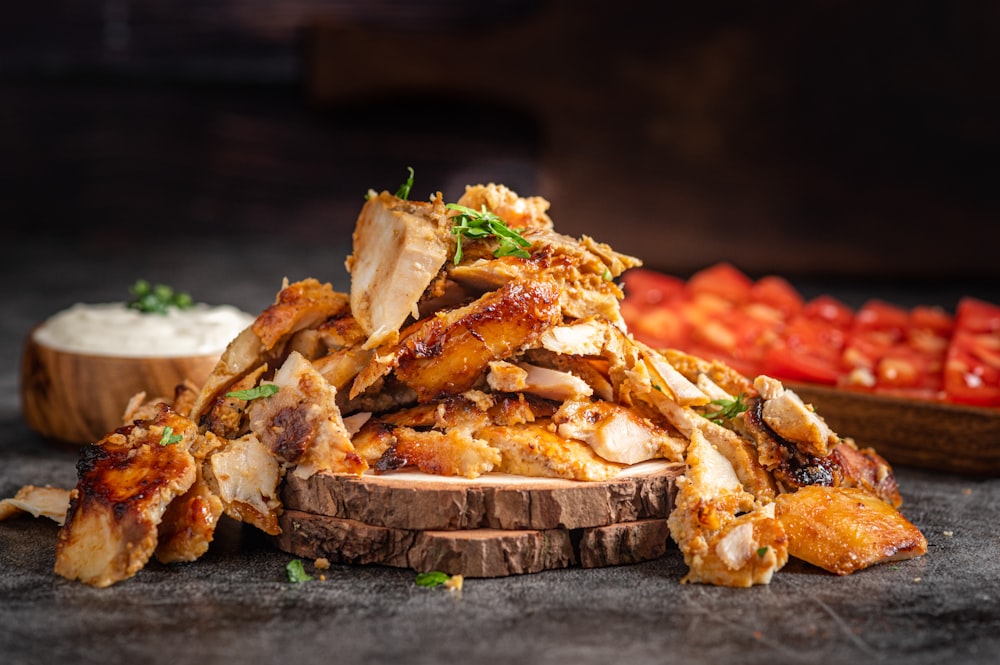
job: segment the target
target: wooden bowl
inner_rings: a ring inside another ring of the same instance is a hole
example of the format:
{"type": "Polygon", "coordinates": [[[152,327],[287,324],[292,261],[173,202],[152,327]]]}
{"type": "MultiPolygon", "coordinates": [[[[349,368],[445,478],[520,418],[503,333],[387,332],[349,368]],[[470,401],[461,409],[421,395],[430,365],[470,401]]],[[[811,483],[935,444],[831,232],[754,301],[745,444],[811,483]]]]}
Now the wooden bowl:
{"type": "Polygon", "coordinates": [[[136,394],[144,391],[147,398],[173,398],[175,386],[187,379],[200,387],[215,366],[222,352],[207,355],[166,357],[124,357],[86,354],[55,349],[38,342],[31,332],[26,341],[22,358],[20,393],[23,415],[29,427],[45,436],[65,443],[84,444],[96,441],[123,424],[123,414],[130,399],[136,394]]]}

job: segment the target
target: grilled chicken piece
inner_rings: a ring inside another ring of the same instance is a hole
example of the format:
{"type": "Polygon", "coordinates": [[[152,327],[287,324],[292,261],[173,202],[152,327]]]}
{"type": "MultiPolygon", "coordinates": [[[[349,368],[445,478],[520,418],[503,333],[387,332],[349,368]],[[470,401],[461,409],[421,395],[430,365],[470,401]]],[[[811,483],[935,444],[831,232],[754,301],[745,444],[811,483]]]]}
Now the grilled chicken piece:
{"type": "Polygon", "coordinates": [[[773,431],[763,418],[764,401],[761,396],[749,398],[743,417],[744,428],[748,435],[754,439],[760,463],[770,472],[785,491],[789,491],[809,485],[840,486],[843,476],[843,471],[832,456],[819,457],[800,450],[796,442],[785,439],[773,431]]]}
{"type": "Polygon", "coordinates": [[[204,468],[204,474],[212,490],[221,500],[221,507],[227,515],[239,521],[251,524],[273,536],[281,532],[277,522],[282,508],[278,488],[283,473],[277,460],[253,432],[241,437],[225,441],[220,448],[209,457],[204,468]]]}
{"type": "Polygon", "coordinates": [[[787,532],[789,554],[837,575],[846,575],[878,563],[908,559],[923,555],[927,549],[927,541],[920,531],[891,505],[866,491],[856,488],[834,488],[810,485],[792,493],[780,495],[776,501],[776,516],[787,532]]]}
{"type": "Polygon", "coordinates": [[[317,371],[335,388],[339,391],[348,386],[357,376],[363,370],[371,363],[374,354],[373,350],[364,348],[360,346],[356,346],[332,351],[321,357],[314,360],[313,364],[317,371]]]}
{"type": "Polygon", "coordinates": [[[561,401],[578,399],[591,396],[593,391],[589,384],[571,373],[542,367],[522,362],[516,364],[504,361],[494,361],[489,363],[489,372],[487,376],[487,383],[494,391],[513,393],[530,393],[546,399],[561,401]]]}
{"type": "Polygon", "coordinates": [[[590,394],[605,401],[614,401],[614,389],[610,382],[607,369],[607,361],[573,355],[566,355],[555,353],[543,348],[526,350],[522,356],[523,360],[532,365],[570,374],[584,382],[589,388],[590,394]]]}
{"type": "Polygon", "coordinates": [[[280,388],[274,395],[254,400],[249,407],[250,431],[257,435],[270,452],[286,465],[294,467],[293,473],[299,478],[307,478],[318,472],[361,474],[368,465],[356,454],[336,403],[336,391],[300,353],[292,352],[275,374],[272,383],[280,388]]]}
{"type": "Polygon", "coordinates": [[[417,305],[422,295],[446,261],[452,243],[443,203],[438,196],[432,203],[401,200],[386,191],[376,196],[370,197],[359,215],[353,236],[353,253],[347,260],[347,268],[351,275],[350,305],[352,313],[368,336],[366,349],[396,341],[399,330],[410,316],[418,317],[417,305]]]}
{"type": "Polygon", "coordinates": [[[764,400],[760,396],[748,400],[748,409],[743,415],[744,430],[754,439],[760,463],[770,471],[775,479],[786,492],[812,485],[832,487],[854,487],[864,489],[893,506],[899,506],[902,502],[894,475],[888,463],[872,449],[858,450],[851,440],[846,440],[835,447],[829,455],[822,457],[813,455],[800,449],[797,442],[788,440],[778,435],[763,419],[764,400]]]}
{"type": "Polygon", "coordinates": [[[697,429],[732,466],[744,489],[759,500],[768,501],[776,496],[778,489],[772,474],[760,462],[757,449],[752,442],[747,440],[734,431],[708,419],[689,407],[682,407],[671,401],[661,397],[659,401],[660,411],[666,415],[668,421],[675,426],[682,435],[690,438],[697,429]]]}
{"type": "Polygon", "coordinates": [[[613,403],[601,401],[574,400],[565,402],[551,419],[558,427],[557,431],[560,436],[585,442],[603,459],[623,464],[633,464],[652,459],[664,459],[677,462],[682,462],[687,443],[677,432],[657,424],[629,409],[613,403]]]}
{"type": "Polygon", "coordinates": [[[555,413],[558,407],[557,403],[520,393],[515,395],[504,395],[494,396],[494,405],[489,408],[489,414],[493,424],[503,426],[514,426],[526,423],[531,423],[541,419],[550,419],[555,413]]]}
{"type": "Polygon", "coordinates": [[[351,393],[352,398],[368,389],[375,381],[393,371],[397,379],[415,391],[420,401],[429,401],[444,395],[461,393],[473,387],[483,376],[489,362],[507,357],[534,340],[545,330],[559,322],[557,286],[553,283],[514,280],[495,292],[488,293],[469,305],[420,321],[394,348],[385,353],[377,351],[371,365],[356,378],[351,393]]]}
{"type": "Polygon", "coordinates": [[[0,500],[0,521],[25,513],[30,514],[34,517],[46,517],[61,525],[64,523],[70,499],[70,490],[44,486],[27,485],[20,488],[13,497],[0,500]]]}
{"type": "Polygon", "coordinates": [[[395,429],[395,425],[370,417],[352,437],[352,442],[358,455],[364,460],[369,467],[374,467],[390,447],[395,444],[396,438],[393,433],[395,429]]]}
{"type": "Polygon", "coordinates": [[[132,576],[145,565],[157,546],[157,529],[170,502],[185,493],[195,483],[197,462],[188,449],[199,435],[193,422],[176,414],[164,403],[156,418],[118,429],[97,443],[84,447],[77,467],[79,476],[77,486],[72,490],[66,520],[60,530],[56,546],[55,572],[68,579],[78,580],[96,587],[105,587],[132,576]]]}
{"type": "Polygon", "coordinates": [[[609,322],[593,318],[589,318],[553,327],[543,333],[539,338],[538,343],[541,348],[557,354],[572,356],[603,357],[608,344],[609,322]]]}
{"type": "Polygon", "coordinates": [[[277,295],[274,303],[262,312],[253,323],[230,342],[213,371],[204,384],[190,411],[190,417],[197,422],[214,401],[234,383],[251,371],[267,363],[276,363],[282,356],[282,343],[299,331],[319,325],[322,321],[343,313],[349,302],[346,294],[336,293],[328,283],[322,284],[316,279],[307,279],[290,284],[285,283],[277,295]]]}
{"type": "Polygon", "coordinates": [[[211,490],[203,478],[199,477],[189,490],[169,503],[157,530],[157,544],[154,557],[161,563],[188,562],[197,560],[207,551],[214,537],[215,529],[223,510],[223,502],[211,490]]]}
{"type": "Polygon", "coordinates": [[[560,284],[560,308],[567,319],[583,319],[594,317],[610,321],[620,327],[625,328],[619,306],[624,293],[612,279],[638,260],[615,254],[610,257],[589,251],[587,246],[573,238],[549,231],[528,231],[523,237],[531,243],[531,255],[528,259],[510,256],[494,258],[486,251],[485,256],[477,258],[477,245],[491,243],[487,239],[468,244],[466,257],[459,266],[446,266],[448,277],[470,292],[481,292],[494,290],[515,279],[547,279],[560,284]]]}
{"type": "Polygon", "coordinates": [[[841,487],[856,487],[869,492],[897,508],[903,503],[894,474],[888,462],[872,448],[858,449],[853,440],[847,439],[834,449],[831,455],[842,471],[841,487]]]}
{"type": "Polygon", "coordinates": [[[385,471],[414,466],[426,473],[448,476],[460,476],[475,478],[494,469],[501,461],[500,453],[486,442],[460,429],[418,431],[409,427],[395,426],[391,430],[394,440],[374,465],[375,471],[385,471]]]}
{"type": "Polygon", "coordinates": [[[353,439],[363,447],[365,458],[378,453],[378,459],[373,465],[378,472],[413,466],[427,473],[475,478],[494,469],[500,462],[500,453],[477,436],[477,431],[491,423],[487,410],[493,406],[493,401],[487,394],[470,391],[463,395],[423,404],[382,416],[373,417],[353,439]]]}
{"type": "Polygon", "coordinates": [[[347,295],[333,290],[329,283],[320,283],[317,279],[309,278],[283,286],[277,295],[274,303],[264,310],[255,320],[250,327],[261,341],[265,350],[269,351],[298,331],[316,327],[325,320],[340,315],[346,311],[349,303],[347,295]]]}
{"type": "Polygon", "coordinates": [[[251,371],[242,378],[229,386],[227,393],[218,396],[210,405],[199,421],[199,427],[204,431],[226,439],[237,438],[246,428],[246,419],[247,401],[236,397],[228,397],[228,393],[251,389],[257,385],[261,377],[268,369],[266,364],[251,371]]]}
{"type": "MultiPolygon", "coordinates": [[[[660,352],[670,364],[690,381],[700,386],[709,385],[706,381],[725,392],[725,397],[732,398],[741,394],[751,395],[756,392],[752,382],[741,374],[723,363],[716,361],[710,361],[673,349],[667,349],[660,352]]],[[[723,398],[721,394],[712,398],[723,398]]]]}
{"type": "Polygon", "coordinates": [[[769,583],[774,573],[787,563],[788,550],[784,529],[774,516],[773,503],[762,507],[743,487],[732,466],[708,441],[697,428],[692,434],[686,458],[687,471],[678,481],[678,492],[668,522],[671,535],[680,548],[689,569],[682,581],[738,587],[769,583]]]}
{"type": "Polygon", "coordinates": [[[484,207],[498,216],[511,228],[524,229],[553,229],[553,222],[546,213],[551,204],[542,197],[521,197],[504,185],[490,183],[486,185],[467,186],[457,204],[479,211],[484,207]]]}
{"type": "Polygon", "coordinates": [[[754,381],[754,385],[763,400],[762,419],[776,433],[784,439],[794,442],[800,450],[807,454],[819,457],[825,457],[840,443],[840,439],[810,405],[806,405],[796,393],[783,387],[781,382],[766,376],[758,376],[754,381]]]}
{"type": "Polygon", "coordinates": [[[550,422],[539,420],[533,423],[510,426],[489,426],[478,430],[477,434],[500,452],[502,459],[496,471],[526,476],[563,478],[574,480],[599,481],[613,477],[621,473],[622,465],[602,459],[585,443],[560,436],[550,428],[550,422]]]}

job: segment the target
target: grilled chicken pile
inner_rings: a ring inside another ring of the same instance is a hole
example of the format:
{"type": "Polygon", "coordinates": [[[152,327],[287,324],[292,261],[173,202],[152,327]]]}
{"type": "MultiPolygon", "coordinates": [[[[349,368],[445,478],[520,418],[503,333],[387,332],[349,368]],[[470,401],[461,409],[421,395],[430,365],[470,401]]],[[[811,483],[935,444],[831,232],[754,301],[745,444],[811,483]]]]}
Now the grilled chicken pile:
{"type": "Polygon", "coordinates": [[[927,549],[923,535],[896,510],[901,501],[890,467],[880,456],[837,436],[813,410],[777,381],[763,376],[752,381],[724,366],[676,352],[654,350],[631,338],[620,315],[617,276],[640,262],[590,238],[575,239],[555,232],[544,198],[521,198],[504,186],[470,186],[457,204],[498,219],[524,239],[523,251],[504,252],[499,234],[466,237],[455,231],[458,210],[436,197],[420,203],[373,191],[360,212],[347,265],[352,280],[349,295],[313,279],[283,285],[274,303],[231,343],[204,387],[180,386],[170,400],[135,398],[128,407],[124,425],[85,451],[56,550],[56,573],[100,588],[130,577],[153,556],[162,562],[195,560],[207,550],[217,521],[224,514],[276,535],[281,507],[279,488],[283,475],[384,473],[398,468],[471,478],[490,473],[556,477],[584,482],[608,480],[630,465],[656,458],[687,464],[668,526],[690,569],[684,580],[739,587],[767,583],[792,555],[840,575],[883,561],[920,555],[927,549]]]}

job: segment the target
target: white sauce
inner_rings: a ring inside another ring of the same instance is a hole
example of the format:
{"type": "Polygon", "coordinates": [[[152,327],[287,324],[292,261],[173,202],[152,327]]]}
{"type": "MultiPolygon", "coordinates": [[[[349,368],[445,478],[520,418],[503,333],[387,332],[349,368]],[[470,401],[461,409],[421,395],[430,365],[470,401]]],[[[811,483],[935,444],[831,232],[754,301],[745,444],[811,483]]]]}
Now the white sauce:
{"type": "Polygon", "coordinates": [[[36,329],[33,339],[40,344],[62,351],[99,355],[133,357],[173,357],[215,354],[224,351],[229,342],[253,322],[255,317],[229,305],[213,306],[199,303],[188,309],[169,308],[166,314],[140,312],[120,303],[77,304],[52,316],[36,329]]]}

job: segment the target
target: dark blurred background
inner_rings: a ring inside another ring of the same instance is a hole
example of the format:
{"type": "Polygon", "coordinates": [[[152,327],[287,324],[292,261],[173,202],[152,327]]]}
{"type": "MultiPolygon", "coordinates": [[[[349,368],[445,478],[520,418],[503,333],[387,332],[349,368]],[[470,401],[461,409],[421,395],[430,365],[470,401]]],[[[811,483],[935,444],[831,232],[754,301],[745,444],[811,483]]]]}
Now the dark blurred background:
{"type": "Polygon", "coordinates": [[[5,4],[0,31],[0,208],[10,247],[43,239],[110,254],[139,246],[180,248],[205,242],[259,251],[274,242],[343,248],[367,188],[394,189],[415,168],[414,198],[440,190],[453,201],[467,184],[494,181],[550,200],[558,230],[575,235],[586,233],[679,276],[724,259],[752,274],[778,273],[803,280],[839,278],[996,285],[1000,280],[1000,84],[1000,3],[967,1],[658,2],[541,0],[285,0],[36,0],[5,4]]]}

